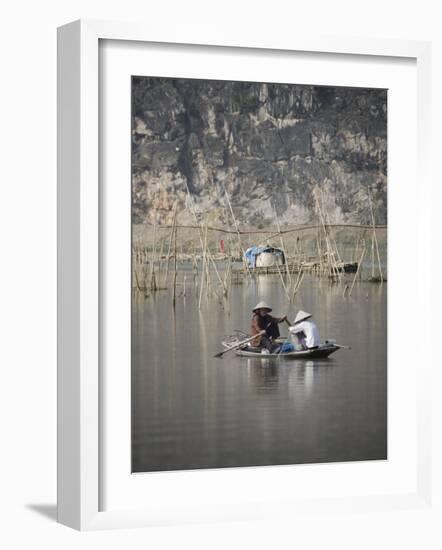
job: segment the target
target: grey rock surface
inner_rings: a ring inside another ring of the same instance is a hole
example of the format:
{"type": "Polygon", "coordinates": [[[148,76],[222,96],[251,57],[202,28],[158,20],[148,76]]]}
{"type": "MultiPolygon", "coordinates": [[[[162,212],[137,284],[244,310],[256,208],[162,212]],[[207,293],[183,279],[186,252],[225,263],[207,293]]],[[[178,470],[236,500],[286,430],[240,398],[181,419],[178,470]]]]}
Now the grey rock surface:
{"type": "Polygon", "coordinates": [[[132,201],[133,223],[171,223],[173,207],[177,200],[179,223],[191,223],[205,215],[214,223],[232,223],[225,195],[229,197],[239,224],[252,227],[274,225],[276,214],[281,225],[317,222],[316,203],[320,201],[331,223],[370,223],[368,189],[372,194],[377,224],[387,223],[387,90],[284,84],[250,83],[162,78],[134,77],[132,83],[132,201]]]}

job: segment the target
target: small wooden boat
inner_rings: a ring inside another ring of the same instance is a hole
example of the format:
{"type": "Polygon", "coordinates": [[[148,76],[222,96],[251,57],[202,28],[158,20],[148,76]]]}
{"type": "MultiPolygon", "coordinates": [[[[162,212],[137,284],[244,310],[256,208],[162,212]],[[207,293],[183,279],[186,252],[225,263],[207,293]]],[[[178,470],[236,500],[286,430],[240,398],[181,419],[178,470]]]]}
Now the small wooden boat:
{"type": "MultiPolygon", "coordinates": [[[[236,355],[246,357],[253,357],[263,359],[273,358],[286,359],[311,359],[326,358],[342,347],[332,342],[327,341],[316,348],[299,350],[277,353],[269,353],[263,352],[262,348],[257,348],[247,344],[236,349],[232,349],[236,355]]],[[[235,345],[233,341],[225,341],[221,344],[228,349],[235,345]]]]}

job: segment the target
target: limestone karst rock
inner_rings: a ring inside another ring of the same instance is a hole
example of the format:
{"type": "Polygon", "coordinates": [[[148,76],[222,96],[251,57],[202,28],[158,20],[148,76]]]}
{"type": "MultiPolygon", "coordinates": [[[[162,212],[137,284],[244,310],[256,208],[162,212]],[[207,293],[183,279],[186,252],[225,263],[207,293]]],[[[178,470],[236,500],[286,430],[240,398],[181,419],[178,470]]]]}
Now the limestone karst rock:
{"type": "Polygon", "coordinates": [[[315,221],[315,195],[324,200],[331,223],[370,223],[367,188],[371,189],[378,223],[387,223],[387,90],[283,84],[252,83],[141,77],[133,77],[132,161],[133,223],[170,223],[174,202],[178,200],[179,222],[184,223],[193,221],[188,202],[189,191],[198,211],[210,213],[213,222],[230,223],[223,194],[228,193],[236,215],[241,224],[252,226],[274,224],[275,211],[281,223],[299,224],[315,221]]]}

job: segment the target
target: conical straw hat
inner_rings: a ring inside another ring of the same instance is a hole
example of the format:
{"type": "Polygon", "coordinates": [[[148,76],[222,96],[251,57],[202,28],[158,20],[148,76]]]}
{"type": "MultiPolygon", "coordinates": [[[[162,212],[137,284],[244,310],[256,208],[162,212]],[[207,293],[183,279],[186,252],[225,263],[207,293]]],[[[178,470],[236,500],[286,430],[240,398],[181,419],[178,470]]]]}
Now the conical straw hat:
{"type": "Polygon", "coordinates": [[[312,314],[310,314],[302,310],[300,310],[297,314],[295,319],[294,324],[298,323],[311,317],[312,317],[312,314]]]}
{"type": "Polygon", "coordinates": [[[272,308],[264,302],[262,302],[264,301],[260,302],[254,307],[252,311],[254,312],[258,309],[268,309],[266,310],[272,311],[272,308]]]}

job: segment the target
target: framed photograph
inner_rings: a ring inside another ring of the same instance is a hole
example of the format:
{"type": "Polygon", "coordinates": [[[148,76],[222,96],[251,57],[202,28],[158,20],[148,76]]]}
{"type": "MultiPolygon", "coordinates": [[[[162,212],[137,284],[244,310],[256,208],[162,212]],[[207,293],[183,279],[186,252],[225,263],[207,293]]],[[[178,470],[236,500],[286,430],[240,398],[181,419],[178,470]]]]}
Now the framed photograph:
{"type": "Polygon", "coordinates": [[[430,332],[409,330],[431,311],[431,258],[429,254],[431,187],[428,175],[430,44],[335,37],[323,39],[281,38],[268,43],[249,35],[228,38],[168,34],[132,24],[78,21],[59,28],[58,89],[59,204],[58,521],[79,530],[287,516],[350,509],[372,510],[427,506],[431,497],[430,444],[430,362],[421,361],[417,378],[413,341],[429,350],[430,332]]]}

